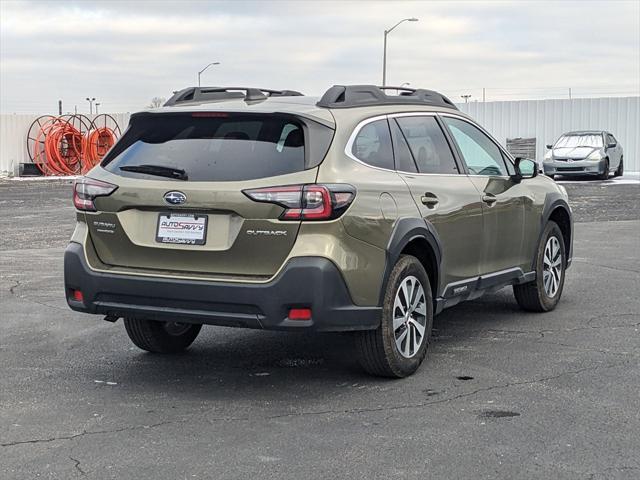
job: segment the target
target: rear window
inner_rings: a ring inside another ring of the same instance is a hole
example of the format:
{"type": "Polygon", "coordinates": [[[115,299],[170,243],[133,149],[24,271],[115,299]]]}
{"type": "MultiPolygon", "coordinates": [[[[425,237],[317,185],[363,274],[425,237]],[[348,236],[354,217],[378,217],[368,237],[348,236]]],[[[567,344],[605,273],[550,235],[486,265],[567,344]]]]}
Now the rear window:
{"type": "Polygon", "coordinates": [[[129,167],[148,165],[155,167],[184,170],[189,181],[241,181],[294,173],[316,165],[322,160],[333,134],[332,130],[316,123],[311,129],[295,116],[279,114],[255,114],[195,113],[191,114],[140,114],[132,117],[128,130],[104,159],[102,166],[110,172],[123,176],[151,178],[148,173],[125,171],[129,167]],[[305,141],[310,131],[320,131],[320,139],[316,139],[316,155],[319,142],[322,157],[314,162],[309,157],[305,141]]]}

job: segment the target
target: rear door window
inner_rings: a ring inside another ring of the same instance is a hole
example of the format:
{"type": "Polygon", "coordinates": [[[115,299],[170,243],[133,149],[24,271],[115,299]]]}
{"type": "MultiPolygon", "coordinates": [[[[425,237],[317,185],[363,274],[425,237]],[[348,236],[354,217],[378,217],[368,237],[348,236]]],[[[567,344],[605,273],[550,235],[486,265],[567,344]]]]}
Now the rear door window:
{"type": "Polygon", "coordinates": [[[395,119],[390,119],[389,123],[391,131],[393,142],[396,170],[408,173],[417,173],[418,171],[417,167],[410,149],[405,137],[395,119]]]}
{"type": "Polygon", "coordinates": [[[431,116],[408,116],[395,118],[408,144],[419,173],[442,174],[455,174],[459,172],[449,145],[435,117],[431,116]]]}
{"type": "Polygon", "coordinates": [[[394,163],[392,145],[388,123],[386,119],[382,119],[368,123],[361,128],[354,139],[351,151],[352,155],[359,160],[371,166],[393,170],[394,168],[394,163]]]}
{"type": "MultiPolygon", "coordinates": [[[[159,179],[144,173],[123,171],[120,167],[132,167],[146,165],[184,170],[189,181],[238,181],[269,177],[297,172],[307,168],[305,160],[306,138],[304,126],[300,120],[291,115],[237,114],[199,112],[192,114],[143,114],[132,117],[128,130],[105,158],[101,166],[118,175],[159,179]]],[[[334,131],[326,127],[326,145],[327,149],[334,131]]],[[[314,130],[324,130],[323,126],[316,126],[314,130]]]]}

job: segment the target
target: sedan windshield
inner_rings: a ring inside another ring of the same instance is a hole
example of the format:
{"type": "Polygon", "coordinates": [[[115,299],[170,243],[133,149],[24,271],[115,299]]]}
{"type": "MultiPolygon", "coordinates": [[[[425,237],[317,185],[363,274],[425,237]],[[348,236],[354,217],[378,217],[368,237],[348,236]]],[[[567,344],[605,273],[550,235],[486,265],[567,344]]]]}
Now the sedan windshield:
{"type": "Polygon", "coordinates": [[[603,146],[603,140],[601,135],[595,134],[588,135],[568,135],[560,137],[554,146],[554,148],[588,147],[592,147],[597,148],[603,146]]]}

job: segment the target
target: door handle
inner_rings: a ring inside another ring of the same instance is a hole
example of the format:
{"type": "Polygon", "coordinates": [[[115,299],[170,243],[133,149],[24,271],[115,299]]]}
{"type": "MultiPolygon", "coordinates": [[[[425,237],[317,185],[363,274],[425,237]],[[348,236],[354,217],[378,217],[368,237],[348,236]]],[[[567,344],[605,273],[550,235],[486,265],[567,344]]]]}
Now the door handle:
{"type": "Polygon", "coordinates": [[[421,198],[421,203],[428,207],[432,207],[436,205],[439,201],[436,195],[433,194],[429,192],[425,193],[421,198]]]}
{"type": "Polygon", "coordinates": [[[482,196],[482,201],[486,203],[491,206],[492,205],[497,201],[497,197],[491,194],[486,194],[482,196]]]}

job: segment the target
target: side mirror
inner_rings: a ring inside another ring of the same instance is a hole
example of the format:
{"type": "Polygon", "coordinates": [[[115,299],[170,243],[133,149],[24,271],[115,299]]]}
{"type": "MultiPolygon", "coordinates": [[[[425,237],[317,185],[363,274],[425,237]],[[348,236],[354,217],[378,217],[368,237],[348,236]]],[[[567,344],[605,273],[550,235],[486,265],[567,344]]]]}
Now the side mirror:
{"type": "Polygon", "coordinates": [[[618,145],[615,143],[609,143],[607,146],[607,148],[614,148],[618,145]]]}
{"type": "Polygon", "coordinates": [[[548,149],[552,149],[553,147],[553,145],[551,144],[547,144],[546,147],[548,149]]]}
{"type": "Polygon", "coordinates": [[[516,174],[514,179],[516,183],[522,180],[535,177],[538,173],[538,169],[537,165],[535,161],[530,159],[521,157],[517,157],[515,160],[515,166],[516,174]]]}

